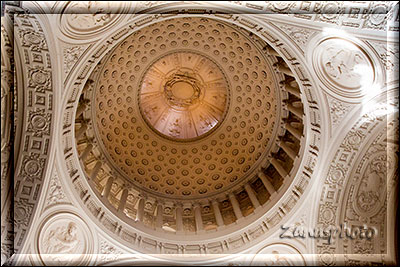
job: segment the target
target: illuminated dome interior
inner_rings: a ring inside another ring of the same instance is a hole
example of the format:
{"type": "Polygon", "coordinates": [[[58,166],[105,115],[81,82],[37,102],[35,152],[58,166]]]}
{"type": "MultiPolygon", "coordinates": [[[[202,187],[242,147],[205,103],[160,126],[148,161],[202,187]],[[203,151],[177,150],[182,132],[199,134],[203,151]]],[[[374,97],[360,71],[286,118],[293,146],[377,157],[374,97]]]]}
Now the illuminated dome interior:
{"type": "Polygon", "coordinates": [[[220,123],[226,113],[227,105],[227,99],[229,96],[229,87],[224,75],[219,67],[204,55],[193,52],[174,52],[159,59],[150,66],[143,79],[140,91],[139,106],[144,119],[148,122],[149,126],[154,128],[159,134],[178,140],[190,140],[202,136],[210,131],[220,123]]]}
{"type": "Polygon", "coordinates": [[[242,181],[247,172],[259,164],[261,156],[265,153],[277,120],[277,101],[272,69],[259,50],[249,39],[231,26],[211,20],[188,18],[184,20],[173,20],[154,24],[129,37],[116,48],[104,64],[95,95],[96,107],[95,114],[99,136],[115,167],[123,172],[123,175],[145,190],[164,195],[191,196],[205,196],[225,190],[242,181]],[[213,54],[212,60],[208,55],[213,54]]]}
{"type": "Polygon", "coordinates": [[[155,23],[136,31],[122,41],[102,59],[88,81],[81,96],[75,122],[77,130],[75,134],[79,154],[90,183],[106,206],[123,219],[142,222],[149,229],[161,228],[168,232],[199,233],[200,229],[209,230],[230,224],[253,213],[257,208],[268,207],[278,200],[279,193],[290,184],[303,130],[302,116],[303,111],[298,84],[286,64],[272,48],[255,35],[241,28],[223,21],[196,17],[186,17],[179,19],[170,19],[155,23]]]}

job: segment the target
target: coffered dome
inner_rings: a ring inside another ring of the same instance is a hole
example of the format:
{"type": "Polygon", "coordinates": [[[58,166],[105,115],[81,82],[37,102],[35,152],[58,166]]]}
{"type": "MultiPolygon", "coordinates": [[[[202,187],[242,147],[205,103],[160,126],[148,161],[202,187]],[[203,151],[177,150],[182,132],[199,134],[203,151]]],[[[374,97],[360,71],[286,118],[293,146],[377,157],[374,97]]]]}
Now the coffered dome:
{"type": "Polygon", "coordinates": [[[293,265],[337,264],[354,265],[373,263],[392,264],[397,246],[390,234],[396,229],[395,222],[398,146],[398,89],[397,38],[393,35],[398,29],[398,4],[385,2],[364,3],[278,2],[251,3],[238,1],[216,2],[162,1],[100,2],[58,1],[41,3],[36,1],[5,1],[2,10],[1,48],[2,52],[2,122],[2,265],[151,265],[279,265],[283,263],[293,265]],[[316,227],[318,231],[346,224],[352,238],[337,239],[304,238],[284,229],[316,227]],[[306,16],[296,16],[305,10],[312,12],[306,16]],[[283,232],[288,239],[277,238],[283,232]],[[306,253],[319,253],[311,257],[306,253]]]}
{"type": "Polygon", "coordinates": [[[90,76],[81,94],[75,118],[75,137],[80,160],[90,185],[95,189],[100,200],[116,215],[136,227],[142,222],[148,231],[160,228],[165,232],[183,232],[193,234],[231,224],[261,208],[265,211],[276,202],[292,181],[297,156],[300,151],[303,129],[303,107],[300,96],[300,89],[291,71],[281,57],[264,41],[247,30],[227,22],[214,19],[197,17],[184,17],[159,21],[137,30],[117,44],[99,63],[90,76]]]}
{"type": "Polygon", "coordinates": [[[122,172],[125,178],[144,190],[158,195],[186,197],[204,197],[221,192],[241,182],[251,170],[257,167],[271,146],[272,135],[279,119],[279,112],[277,106],[276,80],[271,63],[267,61],[256,44],[243,33],[230,25],[205,18],[187,18],[182,20],[175,19],[157,23],[138,31],[118,45],[105,61],[95,88],[94,98],[96,105],[93,113],[99,137],[104,145],[104,153],[108,154],[114,167],[122,172]]]}

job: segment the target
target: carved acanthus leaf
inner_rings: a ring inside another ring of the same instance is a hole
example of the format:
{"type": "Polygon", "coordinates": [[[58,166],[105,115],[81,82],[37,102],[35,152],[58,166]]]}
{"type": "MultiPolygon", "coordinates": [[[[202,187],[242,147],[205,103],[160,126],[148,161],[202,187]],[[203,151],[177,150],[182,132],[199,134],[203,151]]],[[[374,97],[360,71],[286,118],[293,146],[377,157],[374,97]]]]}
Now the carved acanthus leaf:
{"type": "Polygon", "coordinates": [[[341,123],[345,116],[351,110],[353,106],[353,104],[346,103],[338,100],[337,99],[328,97],[329,108],[331,117],[332,127],[333,128],[334,128],[341,123]]]}
{"type": "Polygon", "coordinates": [[[52,177],[49,184],[46,202],[46,206],[48,206],[59,203],[63,203],[68,202],[66,195],[63,190],[57,174],[56,172],[52,177]]]}
{"type": "Polygon", "coordinates": [[[317,32],[310,29],[297,27],[296,27],[292,25],[288,24],[277,23],[273,23],[277,26],[297,43],[301,49],[304,49],[310,38],[313,33],[317,32]]]}
{"type": "Polygon", "coordinates": [[[117,248],[106,241],[104,240],[103,239],[100,243],[100,250],[99,261],[102,262],[108,262],[118,260],[122,254],[125,254],[122,251],[117,248]]]}
{"type": "Polygon", "coordinates": [[[369,41],[367,42],[371,44],[378,54],[383,66],[386,71],[386,76],[388,80],[388,82],[394,80],[398,79],[399,67],[399,53],[398,44],[393,43],[389,43],[377,41],[369,41]]]}
{"type": "Polygon", "coordinates": [[[86,50],[88,47],[88,45],[77,45],[73,46],[63,47],[63,66],[65,75],[67,76],[79,59],[86,50]]]}

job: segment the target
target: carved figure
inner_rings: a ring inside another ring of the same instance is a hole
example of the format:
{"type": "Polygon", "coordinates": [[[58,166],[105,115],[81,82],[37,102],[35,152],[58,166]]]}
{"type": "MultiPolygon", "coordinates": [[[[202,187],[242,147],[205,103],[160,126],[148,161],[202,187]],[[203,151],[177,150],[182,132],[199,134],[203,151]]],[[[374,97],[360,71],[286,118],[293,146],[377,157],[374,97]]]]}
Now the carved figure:
{"type": "Polygon", "coordinates": [[[45,241],[45,253],[50,254],[65,254],[69,253],[72,254],[76,252],[80,243],[78,239],[77,232],[77,228],[74,222],[70,222],[67,227],[63,226],[50,231],[48,236],[45,241]]]}
{"type": "Polygon", "coordinates": [[[265,266],[288,266],[292,265],[290,263],[285,256],[280,255],[279,252],[274,250],[272,253],[273,257],[270,263],[265,263],[265,266]]]}
{"type": "Polygon", "coordinates": [[[359,74],[354,71],[356,65],[360,64],[363,60],[359,53],[352,51],[342,49],[338,50],[332,47],[327,50],[330,52],[330,56],[328,58],[328,62],[326,62],[325,67],[328,74],[332,77],[337,79],[348,78],[353,78],[359,74]]]}

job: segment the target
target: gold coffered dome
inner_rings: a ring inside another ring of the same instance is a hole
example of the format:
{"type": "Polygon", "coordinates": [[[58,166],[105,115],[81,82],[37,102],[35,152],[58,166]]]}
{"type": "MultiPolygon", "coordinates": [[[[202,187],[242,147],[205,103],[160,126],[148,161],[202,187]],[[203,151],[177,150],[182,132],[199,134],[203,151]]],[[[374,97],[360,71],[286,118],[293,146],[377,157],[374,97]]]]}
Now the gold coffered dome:
{"type": "Polygon", "coordinates": [[[144,119],[148,122],[149,126],[162,135],[175,140],[192,140],[205,134],[212,130],[222,121],[227,109],[227,99],[229,96],[229,90],[228,83],[221,69],[210,59],[205,56],[193,51],[191,52],[174,52],[159,59],[151,65],[149,69],[146,73],[141,84],[139,102],[139,107],[144,119]]]}
{"type": "Polygon", "coordinates": [[[277,88],[278,83],[272,65],[266,58],[260,46],[250,38],[248,33],[229,24],[209,19],[193,17],[167,20],[153,24],[135,32],[120,43],[103,62],[94,90],[93,101],[95,105],[93,109],[94,125],[104,153],[113,169],[139,190],[165,198],[176,197],[185,199],[202,198],[219,194],[242,183],[253,171],[257,169],[270,150],[279,119],[277,88]]]}

